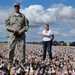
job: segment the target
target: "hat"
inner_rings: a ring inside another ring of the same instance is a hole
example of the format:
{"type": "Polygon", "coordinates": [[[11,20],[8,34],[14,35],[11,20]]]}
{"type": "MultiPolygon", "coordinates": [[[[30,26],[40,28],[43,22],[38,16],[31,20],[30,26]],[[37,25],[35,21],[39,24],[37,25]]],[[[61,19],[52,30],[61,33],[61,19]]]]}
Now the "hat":
{"type": "Polygon", "coordinates": [[[20,8],[20,3],[14,3],[14,6],[19,6],[20,8]]]}

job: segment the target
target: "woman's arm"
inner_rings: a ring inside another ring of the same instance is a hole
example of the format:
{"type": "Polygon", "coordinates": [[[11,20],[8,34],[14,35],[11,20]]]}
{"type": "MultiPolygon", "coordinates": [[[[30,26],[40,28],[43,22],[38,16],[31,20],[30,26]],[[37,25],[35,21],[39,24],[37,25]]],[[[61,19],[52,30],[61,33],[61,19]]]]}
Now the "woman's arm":
{"type": "Polygon", "coordinates": [[[54,37],[54,35],[51,35],[52,37],[51,41],[53,41],[54,37]]]}

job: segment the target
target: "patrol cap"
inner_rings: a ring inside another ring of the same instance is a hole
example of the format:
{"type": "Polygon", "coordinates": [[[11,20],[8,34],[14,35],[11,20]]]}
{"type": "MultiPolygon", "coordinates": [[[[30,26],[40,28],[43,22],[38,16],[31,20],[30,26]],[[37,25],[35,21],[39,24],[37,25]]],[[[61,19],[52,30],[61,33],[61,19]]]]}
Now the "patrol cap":
{"type": "Polygon", "coordinates": [[[14,3],[14,7],[17,6],[21,7],[20,6],[20,3],[14,3]]]}

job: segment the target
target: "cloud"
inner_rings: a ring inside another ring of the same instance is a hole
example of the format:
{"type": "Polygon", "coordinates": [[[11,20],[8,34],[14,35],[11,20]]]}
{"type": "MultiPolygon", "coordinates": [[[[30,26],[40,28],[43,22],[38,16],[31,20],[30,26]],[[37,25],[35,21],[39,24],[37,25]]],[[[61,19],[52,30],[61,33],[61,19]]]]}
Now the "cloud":
{"type": "Polygon", "coordinates": [[[69,23],[74,25],[75,23],[74,19],[75,21],[75,8],[74,8],[71,6],[64,6],[60,12],[59,11],[59,15],[62,21],[68,24],[69,24],[69,23]]]}
{"type": "Polygon", "coordinates": [[[55,16],[53,13],[48,10],[45,10],[43,6],[39,5],[32,5],[27,8],[22,10],[22,11],[30,21],[30,24],[33,25],[38,25],[48,23],[54,23],[56,21],[55,16]]]}
{"type": "Polygon", "coordinates": [[[58,35],[61,34],[57,31],[53,31],[54,34],[58,35]]]}
{"type": "Polygon", "coordinates": [[[1,25],[4,24],[6,17],[11,13],[13,8],[12,7],[7,9],[6,7],[5,9],[1,8],[0,11],[0,23],[1,25]]]}
{"type": "Polygon", "coordinates": [[[30,6],[26,8],[21,10],[26,16],[29,20],[30,21],[30,25],[40,25],[41,23],[41,25],[46,23],[50,24],[54,24],[58,22],[66,24],[70,24],[69,23],[74,25],[75,23],[75,8],[74,8],[71,6],[65,6],[62,4],[53,4],[51,8],[46,9],[41,5],[30,5],[30,6]]]}
{"type": "Polygon", "coordinates": [[[70,33],[75,35],[75,29],[72,29],[70,32],[70,33]]]}
{"type": "Polygon", "coordinates": [[[69,32],[62,33],[63,36],[66,37],[74,37],[75,35],[75,29],[71,29],[69,32]]]}

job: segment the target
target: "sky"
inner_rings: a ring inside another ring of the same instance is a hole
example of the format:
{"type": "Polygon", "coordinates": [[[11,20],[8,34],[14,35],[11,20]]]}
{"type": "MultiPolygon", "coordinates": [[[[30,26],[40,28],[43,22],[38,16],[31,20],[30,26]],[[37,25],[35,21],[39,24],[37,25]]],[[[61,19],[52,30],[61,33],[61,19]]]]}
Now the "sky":
{"type": "Polygon", "coordinates": [[[7,16],[14,12],[14,10],[13,6],[15,2],[16,2],[20,3],[21,7],[20,12],[24,14],[27,18],[29,21],[29,27],[30,25],[28,32],[26,32],[26,41],[29,42],[38,42],[42,41],[42,32],[45,28],[45,24],[49,24],[49,26],[53,33],[55,37],[54,40],[59,41],[71,42],[75,41],[75,3],[74,5],[75,1],[75,0],[0,0],[0,40],[1,42],[8,41],[7,35],[7,31],[5,27],[5,20],[7,16]]]}

